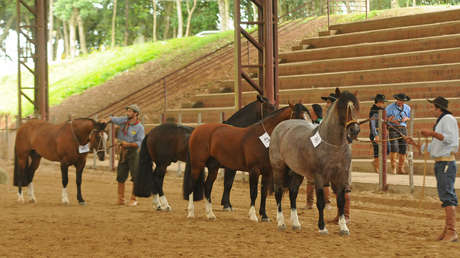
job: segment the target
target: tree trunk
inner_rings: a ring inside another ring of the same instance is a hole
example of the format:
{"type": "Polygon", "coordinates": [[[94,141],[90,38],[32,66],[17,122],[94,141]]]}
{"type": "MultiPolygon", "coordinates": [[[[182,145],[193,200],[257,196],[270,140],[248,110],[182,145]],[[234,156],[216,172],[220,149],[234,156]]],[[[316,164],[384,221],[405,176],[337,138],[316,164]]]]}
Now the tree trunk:
{"type": "Polygon", "coordinates": [[[78,14],[78,10],[75,8],[73,8],[71,17],[69,21],[69,34],[70,51],[70,55],[72,58],[76,56],[76,18],[78,14]]]}
{"type": "Polygon", "coordinates": [[[181,0],[176,0],[176,6],[178,21],[177,34],[177,38],[182,38],[183,34],[183,20],[182,15],[181,0]]]}
{"type": "Polygon", "coordinates": [[[347,14],[351,14],[352,12],[351,8],[350,3],[349,1],[343,1],[344,5],[346,6],[347,14]]]}
{"type": "Polygon", "coordinates": [[[113,11],[112,20],[112,24],[111,47],[113,48],[115,47],[115,43],[116,25],[116,18],[117,4],[117,0],[114,0],[113,3],[113,11]]]}
{"type": "Polygon", "coordinates": [[[416,0],[413,0],[413,7],[417,6],[416,5],[416,0]]]}
{"type": "Polygon", "coordinates": [[[173,4],[170,2],[166,2],[167,5],[166,10],[166,17],[165,28],[163,36],[163,40],[166,40],[168,38],[169,34],[170,25],[170,21],[173,10],[173,4]]]}
{"type": "Polygon", "coordinates": [[[252,8],[253,12],[253,20],[256,21],[258,20],[258,8],[256,4],[255,3],[251,3],[252,8]]]}
{"type": "Polygon", "coordinates": [[[59,19],[57,19],[56,22],[56,28],[57,28],[55,32],[56,32],[54,44],[54,49],[53,47],[54,52],[53,54],[55,58],[53,59],[56,60],[57,60],[58,56],[58,50],[59,42],[62,38],[64,41],[64,39],[61,32],[60,28],[59,19]]]}
{"type": "Polygon", "coordinates": [[[190,29],[191,19],[194,11],[196,7],[197,0],[193,0],[193,5],[191,9],[189,9],[189,3],[190,2],[186,1],[187,6],[187,10],[188,14],[187,21],[186,33],[185,36],[188,37],[190,33],[190,29]]]}
{"type": "Polygon", "coordinates": [[[53,46],[54,48],[53,42],[53,38],[55,38],[54,24],[53,5],[54,0],[49,0],[49,15],[48,22],[49,20],[48,39],[48,57],[49,61],[53,61],[55,59],[54,57],[54,53],[53,46]]]}
{"type": "Polygon", "coordinates": [[[82,19],[80,14],[78,12],[77,18],[79,33],[80,47],[81,51],[85,54],[89,54],[88,53],[86,45],[86,39],[85,34],[84,23],[83,19],[82,19]]]}
{"type": "Polygon", "coordinates": [[[125,0],[125,24],[124,41],[124,46],[127,46],[129,42],[128,43],[129,39],[129,0],[125,0]]]}
{"type": "Polygon", "coordinates": [[[157,21],[156,10],[157,12],[156,0],[152,0],[153,8],[153,32],[152,30],[153,40],[154,42],[157,41],[156,33],[157,29],[157,21]]]}
{"type": "Polygon", "coordinates": [[[224,31],[228,30],[229,28],[229,22],[228,24],[229,18],[229,0],[218,0],[218,3],[219,15],[221,19],[221,30],[224,31]]]}
{"type": "Polygon", "coordinates": [[[70,55],[70,42],[68,30],[68,22],[67,22],[63,20],[63,25],[64,43],[64,50],[65,56],[67,59],[70,55]]]}
{"type": "Polygon", "coordinates": [[[398,0],[391,0],[391,9],[395,8],[399,8],[399,5],[398,0]]]}

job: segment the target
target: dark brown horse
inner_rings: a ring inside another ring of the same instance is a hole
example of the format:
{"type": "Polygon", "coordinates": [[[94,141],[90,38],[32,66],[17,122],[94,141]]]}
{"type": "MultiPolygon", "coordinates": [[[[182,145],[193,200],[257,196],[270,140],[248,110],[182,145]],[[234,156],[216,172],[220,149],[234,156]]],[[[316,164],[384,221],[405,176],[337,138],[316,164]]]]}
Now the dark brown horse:
{"type": "Polygon", "coordinates": [[[194,208],[193,201],[203,199],[203,187],[206,200],[206,214],[209,219],[214,219],[215,216],[212,210],[211,199],[211,192],[214,180],[216,179],[218,169],[223,166],[230,169],[237,170],[246,171],[250,173],[251,199],[251,206],[249,212],[250,220],[258,221],[255,211],[255,201],[257,197],[257,184],[259,175],[262,174],[261,204],[259,212],[263,220],[268,220],[265,210],[265,203],[267,192],[267,186],[271,186],[271,180],[272,174],[268,154],[268,145],[264,144],[259,137],[270,135],[274,127],[282,121],[292,118],[307,118],[307,110],[302,104],[297,104],[286,107],[274,112],[263,120],[253,125],[246,128],[239,128],[225,124],[207,124],[199,126],[192,132],[189,142],[189,147],[190,161],[186,168],[184,176],[184,199],[189,199],[188,213],[188,217],[194,217],[194,208]],[[205,183],[204,178],[203,171],[205,165],[208,169],[208,175],[205,183]]]}
{"type": "Polygon", "coordinates": [[[18,187],[18,201],[24,202],[22,187],[27,186],[29,198],[31,202],[36,202],[32,183],[35,172],[39,165],[42,157],[51,161],[55,161],[60,162],[61,166],[62,182],[62,202],[68,204],[69,202],[66,188],[68,183],[68,167],[71,165],[75,166],[76,170],[77,198],[80,204],[84,206],[85,202],[81,193],[82,173],[86,163],[86,159],[88,152],[92,149],[97,148],[98,157],[102,160],[104,156],[104,152],[99,148],[103,148],[104,131],[106,124],[97,122],[91,119],[83,118],[69,121],[61,124],[55,125],[42,120],[33,119],[27,122],[17,129],[15,148],[14,185],[18,187]]]}

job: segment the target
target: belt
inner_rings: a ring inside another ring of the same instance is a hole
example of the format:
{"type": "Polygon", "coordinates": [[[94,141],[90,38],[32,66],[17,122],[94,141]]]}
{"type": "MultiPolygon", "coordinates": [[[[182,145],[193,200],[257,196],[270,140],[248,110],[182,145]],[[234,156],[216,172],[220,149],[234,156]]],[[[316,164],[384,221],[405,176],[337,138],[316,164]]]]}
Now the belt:
{"type": "Polygon", "coordinates": [[[447,156],[439,157],[433,159],[437,162],[442,161],[455,161],[455,155],[453,154],[449,156],[447,156]]]}

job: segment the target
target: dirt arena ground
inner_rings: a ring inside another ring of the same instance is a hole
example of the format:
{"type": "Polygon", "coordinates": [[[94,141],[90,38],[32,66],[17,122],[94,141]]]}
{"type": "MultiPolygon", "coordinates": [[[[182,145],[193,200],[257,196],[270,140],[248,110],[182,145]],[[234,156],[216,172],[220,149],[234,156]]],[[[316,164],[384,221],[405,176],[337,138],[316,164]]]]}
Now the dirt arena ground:
{"type": "MultiPolygon", "coordinates": [[[[249,200],[248,184],[241,181],[236,182],[232,194],[233,212],[222,212],[219,204],[222,191],[222,181],[216,181],[213,194],[214,208],[217,219],[209,222],[205,217],[203,201],[195,205],[195,219],[187,219],[185,208],[187,204],[181,197],[181,179],[170,173],[165,180],[165,192],[174,211],[164,212],[152,210],[151,198],[141,199],[138,207],[121,207],[114,204],[116,199],[115,175],[107,171],[86,169],[82,189],[87,206],[79,206],[76,200],[75,173],[71,170],[69,184],[70,205],[60,204],[61,180],[58,165],[43,164],[39,169],[34,180],[37,204],[20,204],[16,202],[16,189],[10,185],[0,185],[0,257],[67,257],[71,256],[94,257],[103,256],[122,257],[268,257],[384,257],[405,256],[428,257],[460,257],[460,244],[433,241],[443,227],[443,211],[435,197],[428,197],[422,202],[409,195],[384,194],[354,189],[352,196],[352,222],[349,226],[352,235],[346,237],[338,236],[338,226],[328,224],[329,235],[318,235],[316,224],[318,211],[299,209],[299,216],[302,226],[301,232],[294,232],[290,227],[288,202],[285,197],[284,212],[288,228],[284,233],[277,230],[275,204],[273,196],[268,199],[268,213],[272,221],[267,223],[250,222],[247,215],[249,200]]],[[[12,178],[12,166],[0,160],[0,166],[9,171],[10,183],[12,178]]],[[[298,200],[299,207],[304,207],[306,194],[302,191],[298,200]]],[[[326,211],[326,218],[335,216],[336,208],[326,211]]]]}

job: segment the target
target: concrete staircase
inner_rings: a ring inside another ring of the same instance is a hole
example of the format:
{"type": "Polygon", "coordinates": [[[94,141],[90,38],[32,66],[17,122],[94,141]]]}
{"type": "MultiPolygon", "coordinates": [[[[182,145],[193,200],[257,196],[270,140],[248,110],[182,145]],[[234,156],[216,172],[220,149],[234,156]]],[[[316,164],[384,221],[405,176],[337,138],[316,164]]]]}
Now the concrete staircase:
{"type": "MultiPolygon", "coordinates": [[[[336,87],[358,93],[361,103],[360,118],[366,118],[376,93],[385,94],[390,101],[395,93],[404,92],[413,99],[408,103],[415,111],[414,129],[431,128],[435,122],[426,99],[442,95],[449,99],[449,108],[460,122],[460,8],[443,11],[335,25],[329,27],[330,33],[320,33],[321,36],[301,40],[299,45],[293,47],[291,51],[280,54],[279,78],[280,86],[280,106],[286,105],[288,101],[295,102],[300,100],[308,106],[314,103],[322,103],[321,97],[333,92],[336,87]]],[[[234,111],[234,92],[227,92],[233,88],[233,81],[222,81],[218,87],[227,89],[225,93],[220,93],[218,89],[212,90],[217,93],[198,94],[192,97],[192,101],[200,104],[201,108],[168,110],[168,116],[177,120],[180,113],[182,123],[197,124],[199,113],[201,114],[201,123],[212,122],[219,122],[223,116],[227,119],[234,111]]],[[[372,150],[370,143],[364,142],[353,143],[353,171],[371,171],[370,161],[372,150]]],[[[248,85],[243,84],[243,105],[254,101],[256,94],[248,85]]],[[[423,173],[423,163],[420,156],[415,152],[415,167],[417,173],[423,173]]],[[[368,126],[363,124],[360,136],[364,141],[369,135],[368,126]]]]}

